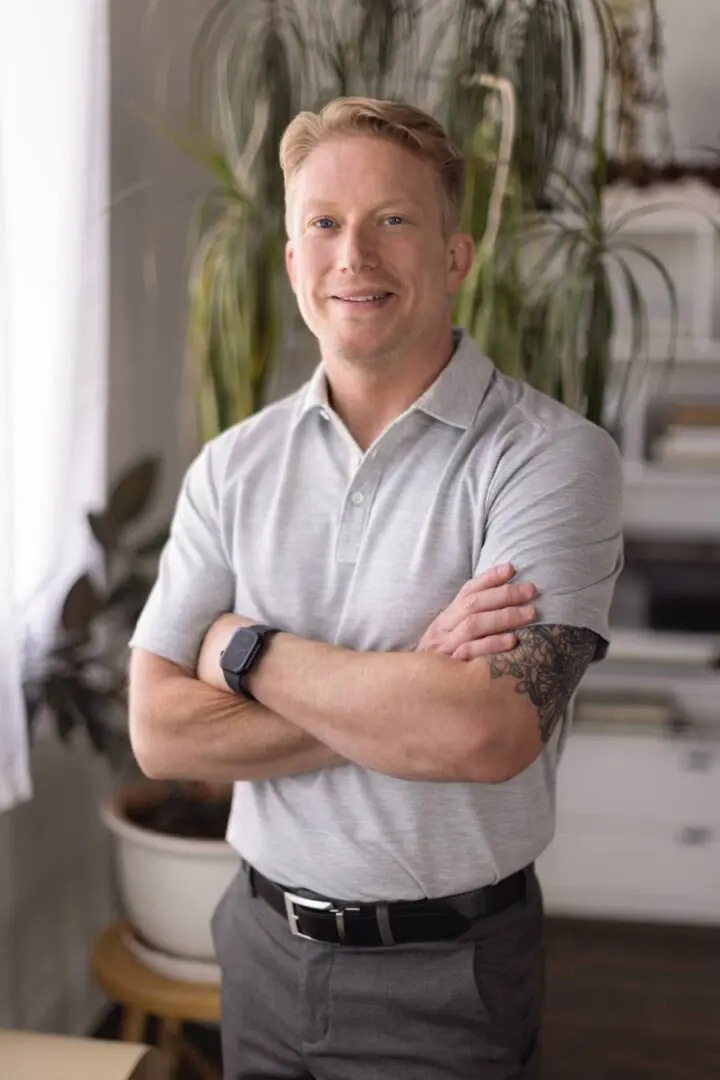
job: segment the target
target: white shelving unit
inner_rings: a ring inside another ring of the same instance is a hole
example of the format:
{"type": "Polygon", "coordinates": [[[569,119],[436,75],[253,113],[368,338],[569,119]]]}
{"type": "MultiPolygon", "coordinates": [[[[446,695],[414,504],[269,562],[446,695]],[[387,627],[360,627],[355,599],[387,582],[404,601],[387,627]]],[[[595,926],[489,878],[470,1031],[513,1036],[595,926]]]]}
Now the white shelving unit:
{"type": "Polygon", "coordinates": [[[680,338],[697,355],[711,355],[718,352],[718,298],[720,294],[720,237],[717,226],[720,221],[720,192],[704,184],[693,181],[675,185],[656,185],[644,190],[621,184],[606,189],[604,200],[605,218],[616,237],[627,244],[624,253],[638,276],[649,307],[650,320],[660,335],[670,325],[667,292],[656,269],[629,248],[633,244],[646,249],[661,259],[674,283],[678,298],[680,338]]]}
{"type": "MultiPolygon", "coordinates": [[[[581,692],[618,695],[642,692],[665,696],[685,725],[678,728],[663,722],[630,731],[609,721],[600,728],[576,726],[568,737],[558,777],[556,838],[538,862],[548,912],[567,915],[720,924],[720,665],[720,610],[717,636],[659,633],[647,628],[617,629],[606,661],[587,673],[581,692]]],[[[706,542],[720,545],[720,471],[669,468],[647,458],[648,421],[659,400],[720,403],[720,241],[713,221],[720,223],[720,194],[696,184],[679,189],[638,191],[608,190],[607,212],[612,221],[631,210],[623,235],[662,257],[679,289],[681,332],[676,361],[669,373],[662,362],[667,356],[662,289],[651,295],[649,305],[655,331],[647,373],[627,409],[620,441],[625,461],[624,524],[626,539],[706,542]],[[653,205],[652,215],[641,216],[635,211],[653,205]],[[667,209],[667,202],[687,204],[667,209]]],[[[619,374],[626,354],[621,327],[616,345],[619,374]]]]}
{"type": "Polygon", "coordinates": [[[626,533],[671,539],[697,539],[720,540],[720,470],[717,476],[666,470],[656,465],[633,462],[628,462],[625,469],[624,522],[626,533]]]}

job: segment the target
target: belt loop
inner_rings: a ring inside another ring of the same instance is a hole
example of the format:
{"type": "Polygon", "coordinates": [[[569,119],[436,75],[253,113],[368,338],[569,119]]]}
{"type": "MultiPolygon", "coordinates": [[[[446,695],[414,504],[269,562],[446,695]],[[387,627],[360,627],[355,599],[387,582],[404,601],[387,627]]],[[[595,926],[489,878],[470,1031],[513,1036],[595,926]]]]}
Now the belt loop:
{"type": "Polygon", "coordinates": [[[389,916],[389,905],[385,902],[380,902],[376,904],[376,918],[382,943],[389,946],[396,944],[392,931],[389,916]]]}

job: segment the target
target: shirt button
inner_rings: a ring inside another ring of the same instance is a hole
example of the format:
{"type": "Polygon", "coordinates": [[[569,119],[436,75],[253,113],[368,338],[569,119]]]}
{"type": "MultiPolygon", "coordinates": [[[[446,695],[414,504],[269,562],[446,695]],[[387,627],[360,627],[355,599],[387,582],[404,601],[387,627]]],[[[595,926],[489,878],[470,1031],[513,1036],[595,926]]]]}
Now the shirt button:
{"type": "Polygon", "coordinates": [[[359,506],[364,502],[364,493],[357,491],[351,495],[351,501],[354,505],[359,506]]]}

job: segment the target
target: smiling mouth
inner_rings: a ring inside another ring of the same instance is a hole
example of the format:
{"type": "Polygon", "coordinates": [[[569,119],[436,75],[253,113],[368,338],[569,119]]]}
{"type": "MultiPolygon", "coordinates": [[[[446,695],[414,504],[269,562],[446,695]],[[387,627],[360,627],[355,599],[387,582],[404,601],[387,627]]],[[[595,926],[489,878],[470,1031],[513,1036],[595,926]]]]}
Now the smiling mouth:
{"type": "Polygon", "coordinates": [[[351,296],[332,296],[331,299],[346,304],[351,304],[357,307],[376,307],[382,304],[394,295],[386,291],[380,291],[374,293],[358,294],[351,296]]]}

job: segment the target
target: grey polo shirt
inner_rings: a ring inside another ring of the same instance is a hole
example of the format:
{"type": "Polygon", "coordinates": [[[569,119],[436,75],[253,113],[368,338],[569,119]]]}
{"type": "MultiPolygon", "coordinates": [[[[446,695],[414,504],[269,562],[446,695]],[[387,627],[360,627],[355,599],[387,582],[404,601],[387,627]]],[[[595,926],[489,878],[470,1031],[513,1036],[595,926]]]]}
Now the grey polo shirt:
{"type": "MultiPolygon", "coordinates": [[[[363,453],[328,404],[322,364],[305,387],[227,431],[206,445],[186,475],[156,583],[131,642],[177,663],[193,666],[205,630],[219,613],[229,610],[307,638],[361,650],[408,651],[467,579],[495,564],[511,560],[519,576],[539,586],[538,621],[588,627],[607,642],[610,599],[621,564],[621,459],[613,441],[605,432],[551,399],[499,373],[464,334],[450,362],[429,389],[363,453]]],[[[350,764],[272,781],[235,783],[228,838],[242,856],[273,880],[348,900],[410,899],[461,892],[499,879],[537,858],[553,836],[555,776],[563,723],[535,762],[520,775],[502,784],[422,782],[399,779],[350,764]]]]}

